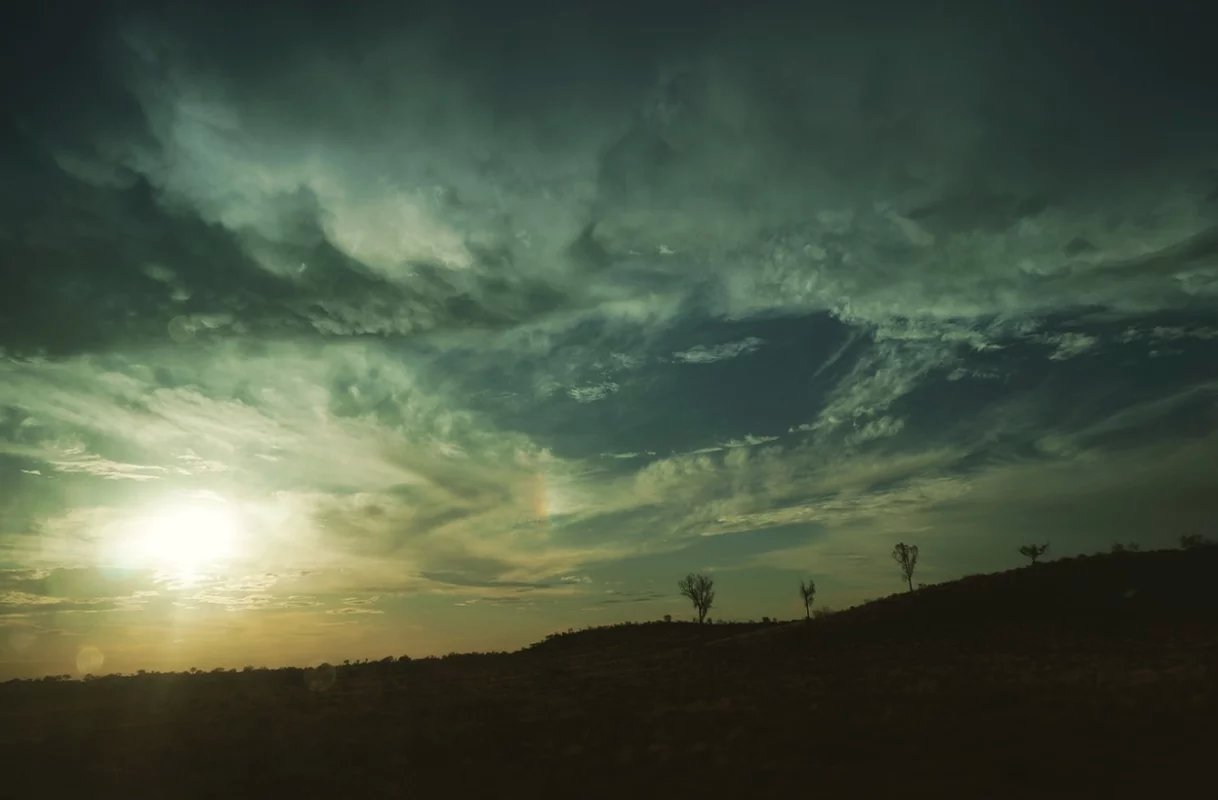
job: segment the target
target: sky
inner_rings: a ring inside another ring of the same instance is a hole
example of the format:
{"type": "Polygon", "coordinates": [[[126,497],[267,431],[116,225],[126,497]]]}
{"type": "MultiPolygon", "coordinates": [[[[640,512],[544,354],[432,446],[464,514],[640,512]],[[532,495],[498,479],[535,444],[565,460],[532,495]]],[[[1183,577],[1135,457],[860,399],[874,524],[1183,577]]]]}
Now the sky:
{"type": "Polygon", "coordinates": [[[641,4],[157,4],[46,4],[5,14],[0,168],[0,677],[270,665],[514,648],[569,627],[694,615],[675,583],[690,570],[714,576],[716,619],[802,616],[799,580],[816,579],[817,605],[840,608],[904,588],[890,550],[901,540],[920,546],[916,584],[1019,566],[1018,545],[1049,541],[1049,557],[1105,550],[1115,541],[1166,548],[1184,534],[1214,532],[1218,498],[1218,72],[1200,3],[721,3],[641,4]]]}

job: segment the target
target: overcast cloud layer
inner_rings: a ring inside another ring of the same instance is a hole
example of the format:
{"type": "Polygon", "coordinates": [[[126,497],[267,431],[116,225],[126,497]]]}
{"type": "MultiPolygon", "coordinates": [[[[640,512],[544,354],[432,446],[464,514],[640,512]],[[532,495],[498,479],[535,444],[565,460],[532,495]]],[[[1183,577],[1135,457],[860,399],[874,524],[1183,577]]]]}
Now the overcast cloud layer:
{"type": "Polygon", "coordinates": [[[713,571],[724,618],[795,615],[799,577],[815,575],[825,604],[844,605],[901,588],[886,554],[898,539],[920,544],[924,582],[1015,565],[1019,543],[1049,540],[1058,556],[1130,541],[1157,547],[1212,528],[1218,495],[1218,81],[1205,22],[1187,5],[911,3],[764,5],[744,11],[706,3],[625,5],[594,12],[536,6],[336,10],[146,9],[130,4],[41,11],[6,23],[0,209],[0,675],[75,672],[82,647],[105,653],[105,670],[271,663],[518,646],[555,628],[687,612],[672,588],[686,570],[713,571]],[[219,507],[239,532],[223,558],[186,572],[126,544],[156,516],[219,507]]]}

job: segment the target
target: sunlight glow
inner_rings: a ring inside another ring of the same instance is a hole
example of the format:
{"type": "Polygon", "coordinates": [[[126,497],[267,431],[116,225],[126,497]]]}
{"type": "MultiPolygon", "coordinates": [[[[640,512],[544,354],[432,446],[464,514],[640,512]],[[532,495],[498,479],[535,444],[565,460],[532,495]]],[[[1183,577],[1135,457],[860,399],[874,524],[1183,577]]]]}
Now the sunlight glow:
{"type": "Polygon", "coordinates": [[[241,530],[238,518],[226,504],[210,503],[175,506],[154,513],[138,522],[132,544],[133,554],[139,561],[156,568],[180,574],[193,573],[229,560],[237,553],[241,530]]]}

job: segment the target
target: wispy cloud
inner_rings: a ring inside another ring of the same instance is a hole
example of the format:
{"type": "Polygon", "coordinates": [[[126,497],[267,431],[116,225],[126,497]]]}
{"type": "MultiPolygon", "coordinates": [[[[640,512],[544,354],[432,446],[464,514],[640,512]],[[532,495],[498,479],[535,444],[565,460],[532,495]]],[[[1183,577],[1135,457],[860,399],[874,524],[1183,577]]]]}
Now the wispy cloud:
{"type": "Polygon", "coordinates": [[[742,340],[714,345],[697,345],[686,350],[675,352],[671,355],[676,361],[691,364],[707,364],[747,355],[759,349],[765,342],[757,337],[749,337],[742,340]]]}
{"type": "MultiPolygon", "coordinates": [[[[79,473],[110,480],[121,480],[144,481],[157,480],[166,471],[164,467],[153,465],[143,465],[124,463],[105,458],[98,454],[88,452],[82,443],[70,443],[63,445],[53,445],[47,456],[47,462],[57,471],[63,473],[79,473]]],[[[33,474],[42,474],[35,470],[33,474]]]]}
{"type": "Polygon", "coordinates": [[[1099,342],[1096,336],[1075,332],[1069,332],[1058,334],[1048,334],[1038,338],[1039,341],[1055,347],[1049,358],[1057,361],[1071,359],[1095,349],[1099,342]]]}
{"type": "Polygon", "coordinates": [[[602,400],[619,390],[619,385],[611,380],[599,383],[568,388],[567,394],[578,403],[590,403],[602,400]]]}

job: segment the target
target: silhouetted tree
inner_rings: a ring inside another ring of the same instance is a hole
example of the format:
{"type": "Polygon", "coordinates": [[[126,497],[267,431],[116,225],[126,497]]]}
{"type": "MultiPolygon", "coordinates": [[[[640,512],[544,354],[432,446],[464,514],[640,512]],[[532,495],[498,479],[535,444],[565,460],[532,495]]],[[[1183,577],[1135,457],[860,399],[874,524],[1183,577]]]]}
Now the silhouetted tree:
{"type": "Polygon", "coordinates": [[[801,580],[800,587],[800,592],[805,608],[806,619],[811,619],[811,607],[816,592],[816,588],[813,580],[809,578],[806,582],[801,580]]]}
{"type": "Polygon", "coordinates": [[[1137,542],[1132,542],[1128,544],[1118,542],[1113,544],[1110,550],[1112,554],[1123,554],[1129,552],[1136,552],[1140,550],[1140,546],[1137,542]]]}
{"type": "Polygon", "coordinates": [[[904,543],[899,543],[893,548],[892,557],[898,564],[902,574],[907,583],[909,591],[913,591],[912,576],[915,570],[918,558],[918,547],[915,545],[907,545],[904,543]]]}
{"type": "Polygon", "coordinates": [[[713,581],[710,577],[699,574],[691,573],[677,583],[680,593],[692,602],[698,614],[699,624],[705,621],[707,613],[712,606],[715,595],[713,588],[713,581]]]}
{"type": "Polygon", "coordinates": [[[1030,544],[1019,547],[1018,552],[1022,555],[1029,558],[1031,563],[1035,564],[1040,556],[1041,556],[1049,549],[1049,543],[1041,545],[1030,544]]]}
{"type": "Polygon", "coordinates": [[[1180,536],[1180,547],[1183,549],[1195,549],[1205,547],[1215,546],[1216,542],[1201,534],[1189,534],[1180,536]]]}

